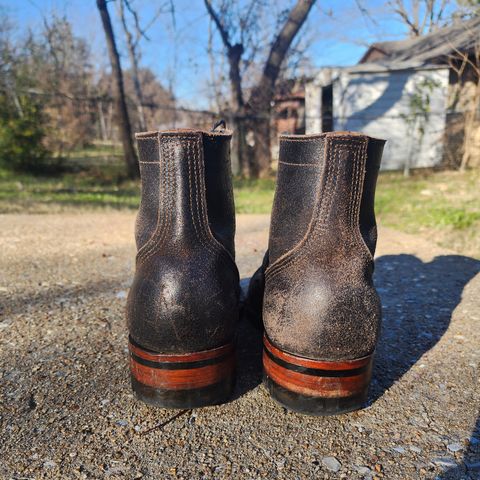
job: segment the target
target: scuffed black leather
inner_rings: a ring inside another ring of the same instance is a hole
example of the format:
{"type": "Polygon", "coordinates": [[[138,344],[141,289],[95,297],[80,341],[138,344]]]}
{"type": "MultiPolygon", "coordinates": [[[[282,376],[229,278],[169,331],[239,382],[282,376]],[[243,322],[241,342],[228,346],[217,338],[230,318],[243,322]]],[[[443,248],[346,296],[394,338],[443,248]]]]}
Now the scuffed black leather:
{"type": "Polygon", "coordinates": [[[158,135],[151,135],[141,137],[138,142],[138,147],[140,159],[157,159],[148,161],[144,160],[139,162],[140,173],[142,180],[142,192],[139,210],[136,218],[135,233],[136,244],[138,250],[142,247],[152,235],[155,230],[159,208],[159,188],[160,180],[159,157],[159,148],[158,135]]]}
{"type": "Polygon", "coordinates": [[[235,223],[229,152],[231,134],[227,132],[182,131],[156,132],[137,135],[139,145],[142,197],[136,224],[137,255],[135,276],[127,300],[127,323],[131,338],[143,348],[162,353],[191,353],[215,348],[232,341],[238,316],[239,291],[239,276],[234,260],[234,243],[235,223]]]}
{"type": "Polygon", "coordinates": [[[230,152],[230,138],[221,137],[218,135],[203,135],[205,175],[207,188],[206,189],[206,199],[209,223],[211,231],[217,240],[224,245],[234,258],[235,210],[231,175],[230,152]]]}
{"type": "Polygon", "coordinates": [[[322,138],[313,138],[308,142],[293,138],[288,141],[281,141],[281,154],[278,164],[277,182],[273,206],[269,242],[269,254],[270,262],[273,262],[296,244],[301,241],[307,230],[311,219],[319,182],[320,168],[323,162],[324,151],[322,138]]]}
{"type": "Polygon", "coordinates": [[[258,329],[263,330],[262,317],[263,299],[265,284],[265,271],[268,266],[269,258],[269,252],[267,251],[264,256],[262,264],[252,276],[249,282],[243,310],[245,317],[258,329]]]}
{"type": "MultiPolygon", "coordinates": [[[[373,203],[376,183],[384,141],[348,132],[340,132],[311,136],[282,136],[280,142],[280,156],[277,188],[274,203],[269,244],[269,263],[253,276],[258,279],[264,275],[263,320],[266,334],[277,347],[296,355],[319,360],[343,360],[359,358],[374,352],[380,330],[381,312],[380,301],[373,284],[373,258],[376,242],[376,227],[373,203]],[[299,197],[304,194],[307,202],[299,197]]],[[[260,296],[261,282],[256,282],[249,293],[254,299],[260,296]]]]}

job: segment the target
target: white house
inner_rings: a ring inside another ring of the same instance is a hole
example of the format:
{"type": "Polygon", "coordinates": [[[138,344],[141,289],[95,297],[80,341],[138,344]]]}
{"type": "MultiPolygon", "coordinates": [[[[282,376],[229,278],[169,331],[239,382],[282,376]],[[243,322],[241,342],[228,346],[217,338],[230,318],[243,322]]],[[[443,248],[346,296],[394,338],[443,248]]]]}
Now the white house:
{"type": "Polygon", "coordinates": [[[448,122],[452,111],[450,98],[452,79],[451,64],[452,52],[469,51],[478,40],[480,28],[480,18],[441,29],[423,37],[397,42],[383,42],[370,47],[358,65],[347,67],[322,68],[315,77],[306,84],[305,99],[306,133],[347,130],[360,131],[372,136],[387,139],[382,165],[383,169],[401,169],[405,167],[434,167],[444,162],[448,122]]]}

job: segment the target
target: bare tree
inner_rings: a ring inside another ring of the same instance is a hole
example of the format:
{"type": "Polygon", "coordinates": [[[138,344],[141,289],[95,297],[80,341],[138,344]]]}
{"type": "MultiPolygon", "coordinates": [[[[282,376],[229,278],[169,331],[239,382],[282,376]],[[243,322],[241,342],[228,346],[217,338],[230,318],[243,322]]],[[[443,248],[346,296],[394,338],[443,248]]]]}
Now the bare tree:
{"type": "Polygon", "coordinates": [[[254,138],[253,155],[248,155],[249,159],[248,169],[251,176],[257,178],[268,174],[271,162],[270,141],[270,119],[275,85],[280,73],[281,66],[293,41],[303,25],[316,0],[298,0],[294,6],[285,17],[279,21],[278,32],[271,42],[265,62],[260,77],[251,90],[248,100],[245,100],[241,61],[252,62],[256,51],[253,47],[253,54],[248,60],[243,58],[246,48],[245,44],[249,36],[249,31],[255,24],[254,20],[257,2],[252,0],[247,6],[242,17],[236,19],[237,23],[229,22],[228,2],[223,2],[219,10],[214,8],[211,0],[204,0],[206,8],[219,33],[226,51],[229,65],[229,74],[231,97],[231,107],[234,113],[234,120],[238,135],[238,155],[242,173],[246,173],[247,168],[246,159],[246,148],[247,121],[254,138]],[[235,43],[232,39],[234,30],[240,30],[239,41],[235,43]]]}
{"type": "Polygon", "coordinates": [[[463,123],[463,134],[462,157],[460,167],[462,172],[474,163],[478,163],[480,159],[478,155],[478,142],[475,141],[475,137],[480,129],[480,120],[478,112],[480,101],[480,41],[474,45],[470,51],[461,51],[454,47],[449,60],[450,67],[457,75],[457,95],[465,97],[462,106],[464,110],[463,123]]]}
{"type": "Polygon", "coordinates": [[[119,14],[127,42],[127,46],[133,82],[137,102],[137,108],[139,120],[139,126],[142,132],[147,130],[145,117],[143,109],[143,96],[138,74],[138,62],[139,60],[138,45],[140,39],[144,34],[140,27],[137,14],[132,10],[128,0],[121,0],[118,2],[119,10],[119,14]],[[133,14],[135,21],[135,27],[136,33],[135,38],[128,27],[125,12],[124,3],[133,14]]]}
{"type": "Polygon", "coordinates": [[[40,34],[30,38],[29,42],[28,55],[32,70],[35,74],[35,88],[45,95],[45,109],[49,119],[49,132],[45,141],[48,148],[60,156],[81,146],[85,146],[94,136],[94,118],[89,103],[86,99],[91,96],[94,83],[94,75],[91,63],[91,53],[87,42],[83,39],[75,36],[70,22],[64,17],[59,17],[54,14],[43,17],[43,29],[40,34]]]}
{"type": "Polygon", "coordinates": [[[139,173],[139,169],[137,157],[133,144],[132,137],[131,126],[126,103],[121,65],[111,21],[105,0],[97,0],[97,7],[99,11],[105,33],[112,71],[114,82],[114,101],[116,109],[117,120],[123,147],[124,155],[129,176],[133,178],[138,177],[139,173]]]}
{"type": "Polygon", "coordinates": [[[399,18],[409,29],[410,36],[415,37],[421,36],[431,31],[444,20],[445,10],[446,6],[450,3],[450,0],[410,0],[410,10],[407,6],[405,0],[390,0],[388,4],[399,18]]]}
{"type": "Polygon", "coordinates": [[[139,72],[139,62],[140,58],[139,43],[141,39],[149,40],[147,33],[148,29],[152,26],[161,14],[165,12],[171,12],[173,23],[175,23],[173,0],[166,1],[156,12],[146,26],[142,28],[137,11],[133,8],[130,0],[119,0],[118,5],[119,16],[125,34],[133,84],[135,93],[139,123],[139,128],[143,131],[147,131],[147,125],[146,116],[144,112],[144,98],[139,72]],[[133,20],[133,27],[134,33],[130,30],[127,20],[125,9],[130,13],[133,20]]]}

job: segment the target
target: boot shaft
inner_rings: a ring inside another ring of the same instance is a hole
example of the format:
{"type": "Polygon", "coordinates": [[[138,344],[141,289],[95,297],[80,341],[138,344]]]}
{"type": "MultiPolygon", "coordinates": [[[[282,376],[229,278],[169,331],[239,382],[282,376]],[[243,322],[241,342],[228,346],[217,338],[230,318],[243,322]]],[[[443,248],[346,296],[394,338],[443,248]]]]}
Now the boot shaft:
{"type": "Polygon", "coordinates": [[[376,244],[376,224],[374,210],[374,199],[376,182],[383,148],[385,142],[358,134],[333,133],[313,136],[281,136],[280,153],[276,190],[273,208],[269,245],[270,265],[294,249],[309,248],[317,249],[322,244],[329,245],[322,254],[333,256],[337,255],[339,249],[346,248],[350,250],[352,242],[355,238],[364,243],[373,256],[376,244]]]}
{"type": "Polygon", "coordinates": [[[234,235],[235,231],[234,208],[229,156],[230,132],[181,131],[151,132],[137,135],[139,148],[142,189],[141,204],[137,218],[135,235],[137,244],[136,271],[127,302],[127,321],[132,341],[145,349],[164,354],[191,353],[217,348],[231,343],[238,314],[239,280],[234,260],[234,235]]]}
{"type": "Polygon", "coordinates": [[[142,191],[140,208],[137,216],[135,236],[140,258],[149,245],[163,243],[163,250],[172,249],[193,248],[200,243],[219,243],[233,258],[235,225],[233,193],[230,162],[230,145],[231,133],[227,131],[219,133],[196,131],[148,132],[137,135],[140,160],[142,191]]]}
{"type": "Polygon", "coordinates": [[[373,353],[379,333],[381,312],[379,299],[373,284],[373,258],[376,242],[376,225],[374,211],[374,193],[384,141],[370,138],[364,135],[341,132],[310,136],[285,136],[281,138],[278,177],[272,216],[269,246],[269,264],[266,270],[263,315],[266,334],[276,347],[293,354],[320,360],[358,359],[373,353]]]}

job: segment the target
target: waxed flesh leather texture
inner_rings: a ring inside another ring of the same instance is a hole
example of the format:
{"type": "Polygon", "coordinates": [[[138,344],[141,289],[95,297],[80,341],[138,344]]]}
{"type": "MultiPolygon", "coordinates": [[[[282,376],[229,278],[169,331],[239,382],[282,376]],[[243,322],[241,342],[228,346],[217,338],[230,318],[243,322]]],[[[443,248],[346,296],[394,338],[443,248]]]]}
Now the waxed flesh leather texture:
{"type": "Polygon", "coordinates": [[[182,131],[152,132],[138,135],[142,192],[135,232],[137,246],[136,271],[127,302],[127,322],[130,335],[137,344],[146,349],[165,354],[188,353],[212,349],[232,341],[238,316],[239,288],[239,276],[234,260],[234,243],[235,223],[229,152],[231,135],[227,132],[182,131]]]}
{"type": "Polygon", "coordinates": [[[362,135],[345,132],[308,136],[281,136],[279,166],[269,241],[268,264],[254,274],[246,303],[257,306],[263,290],[263,320],[266,334],[277,347],[296,355],[319,360],[342,360],[360,358],[374,352],[380,330],[381,310],[380,301],[373,284],[373,256],[376,244],[376,225],[373,205],[376,183],[384,141],[362,135]]]}

